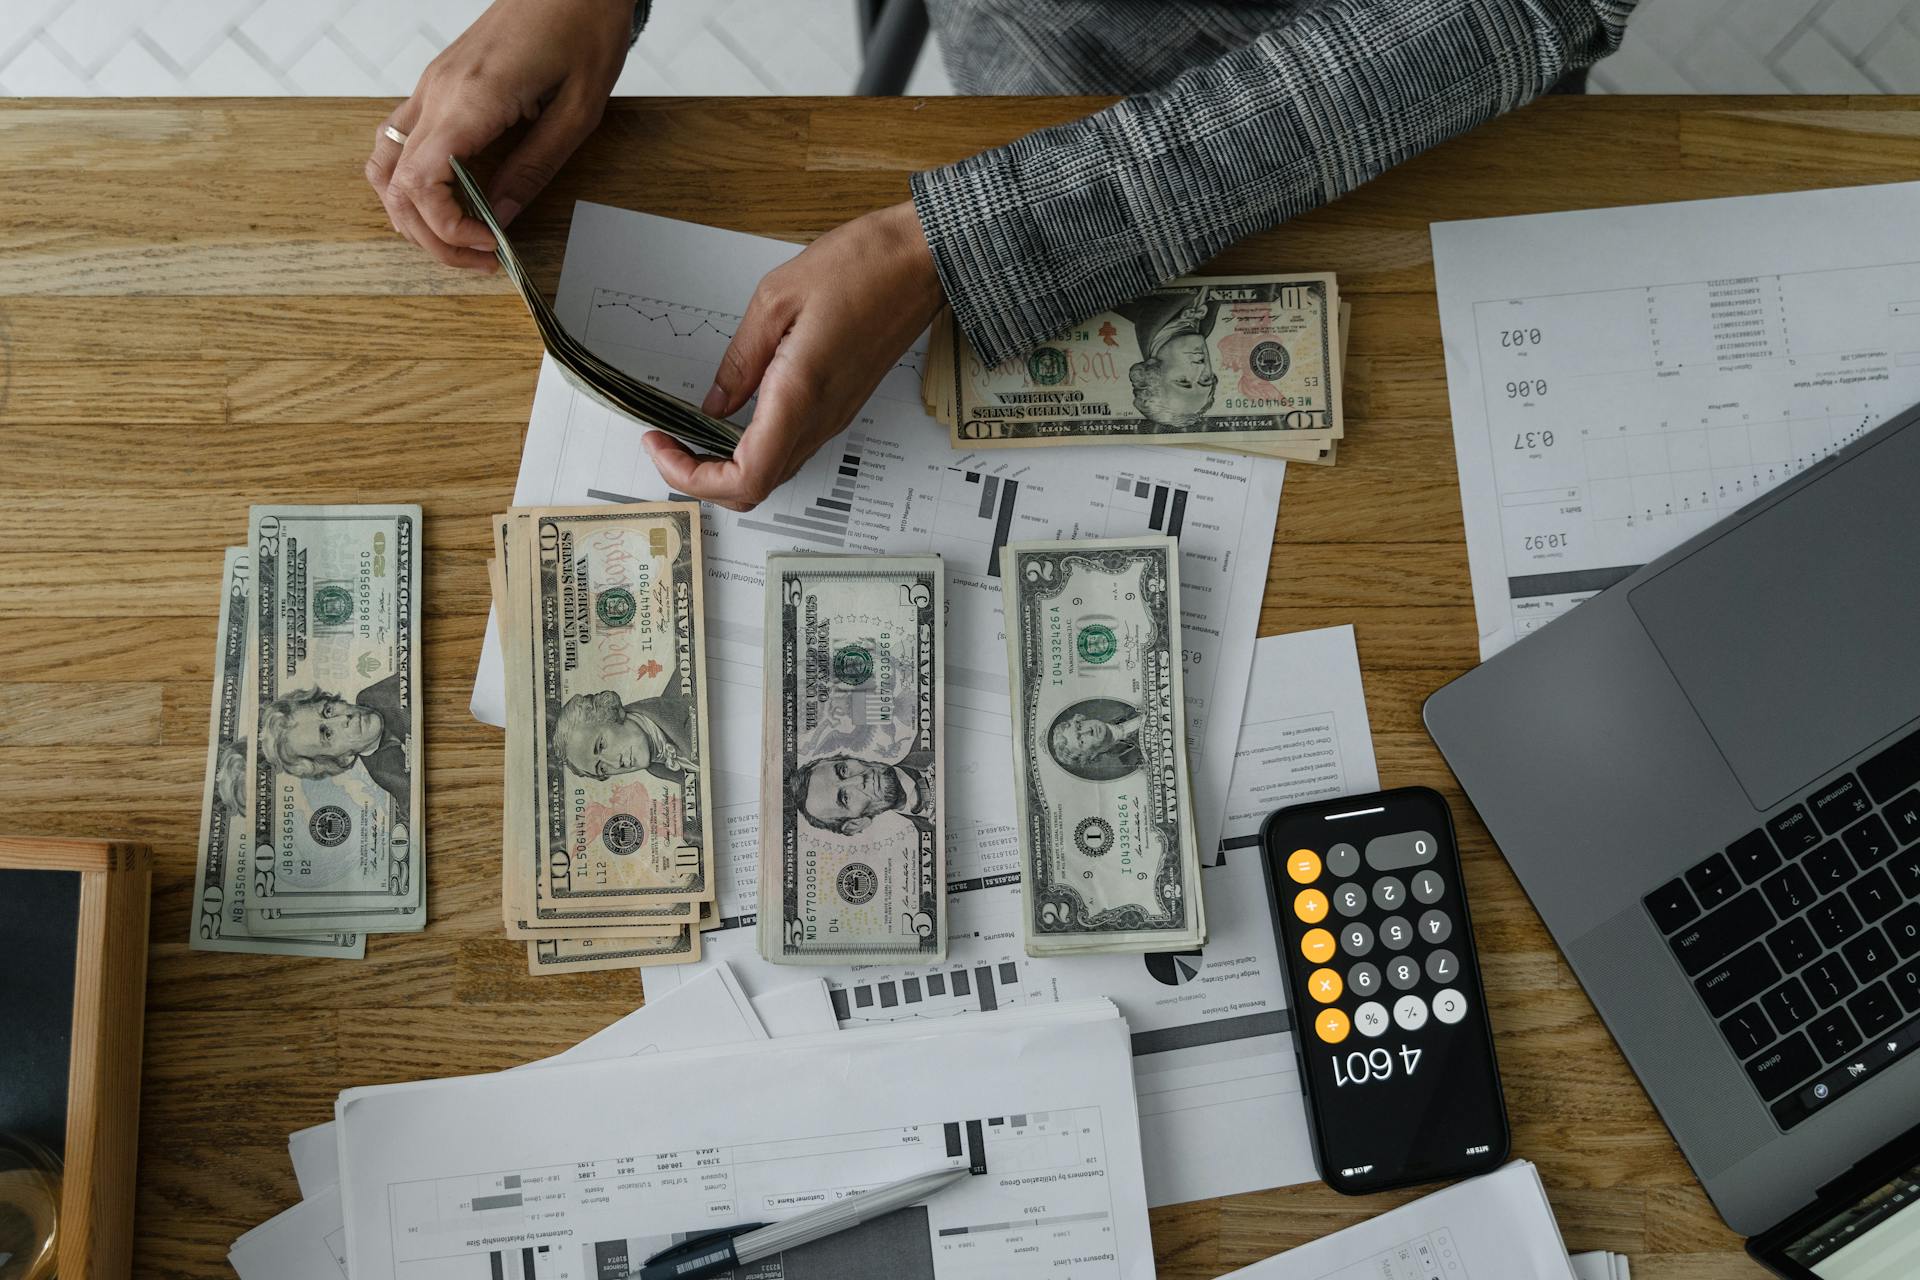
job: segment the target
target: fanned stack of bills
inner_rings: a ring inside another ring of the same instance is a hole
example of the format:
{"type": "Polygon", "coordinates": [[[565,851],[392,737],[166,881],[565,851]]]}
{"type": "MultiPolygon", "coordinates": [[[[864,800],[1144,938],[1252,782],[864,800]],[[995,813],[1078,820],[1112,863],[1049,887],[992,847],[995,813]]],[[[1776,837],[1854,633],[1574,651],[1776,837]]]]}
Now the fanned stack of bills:
{"type": "Polygon", "coordinates": [[[1347,309],[1331,273],[1290,274],[1180,278],[1080,323],[1020,356],[990,368],[980,362],[949,311],[935,321],[923,381],[927,412],[949,427],[956,450],[1126,442],[1177,445],[1331,465],[1343,434],[1342,375],[1347,309]]]}
{"type": "Polygon", "coordinates": [[[487,226],[495,241],[497,258],[530,312],[547,351],[564,376],[579,390],[620,414],[663,431],[693,449],[729,458],[744,430],[725,420],[708,415],[695,406],[608,363],[571,335],[560,323],[523,266],[477,182],[458,159],[450,159],[457,189],[469,211],[487,226]]]}
{"type": "Polygon", "coordinates": [[[502,858],[503,914],[508,936],[527,942],[530,973],[541,974],[687,963],[699,960],[701,922],[713,919],[714,875],[700,521],[697,503],[515,510],[493,518],[496,556],[489,566],[504,656],[508,701],[502,858]]]}
{"type": "Polygon", "coordinates": [[[1008,544],[1001,559],[1012,707],[1016,806],[1020,826],[1027,953],[1033,955],[1190,950],[1205,943],[1206,927],[1185,738],[1177,541],[1171,536],[1008,544]]]}
{"type": "Polygon", "coordinates": [[[190,946],[197,950],[361,957],[366,933],[418,932],[426,918],[420,628],[420,509],[416,506],[255,506],[250,513],[247,546],[226,552],[190,946]]]}
{"type": "Polygon", "coordinates": [[[941,557],[775,554],[767,560],[759,914],[759,946],[765,959],[785,964],[936,963],[945,959],[947,940],[943,768],[945,621],[944,569],[941,557]]]}

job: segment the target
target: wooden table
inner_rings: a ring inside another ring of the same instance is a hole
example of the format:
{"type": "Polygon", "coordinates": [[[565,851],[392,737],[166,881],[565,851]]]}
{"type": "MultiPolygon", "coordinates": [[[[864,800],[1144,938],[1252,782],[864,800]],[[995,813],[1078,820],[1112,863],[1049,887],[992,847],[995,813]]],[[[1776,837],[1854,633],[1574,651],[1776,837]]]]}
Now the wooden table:
{"type": "MultiPolygon", "coordinates": [[[[639,1002],[633,974],[533,980],[498,926],[500,736],[466,712],[487,606],[488,514],[509,503],[540,352],[531,323],[503,282],[444,271],[394,236],[359,173],[385,102],[282,100],[0,104],[0,824],[12,831],[146,840],[156,850],[136,1275],[222,1276],[229,1242],[296,1199],[285,1135],[328,1117],[335,1092],[352,1085],[499,1069],[569,1046],[639,1002]],[[425,507],[431,925],[422,936],[373,938],[364,964],[201,954],[186,947],[222,547],[242,540],[250,500],[417,501],[425,507]]],[[[1545,1173],[1570,1248],[1628,1252],[1639,1280],[1754,1277],[1419,725],[1421,699],[1477,657],[1430,258],[1430,220],[1909,179],[1920,165],[1920,115],[1901,99],[1552,98],[1419,159],[1328,209],[1246,242],[1217,260],[1218,270],[1334,269],[1354,307],[1347,436],[1337,470],[1295,467],[1288,478],[1261,622],[1262,633],[1355,623],[1383,781],[1448,790],[1460,821],[1515,1142],[1545,1173]]],[[[802,240],[906,194],[905,175],[1100,105],[1062,100],[686,100],[624,101],[516,232],[551,294],[575,197],[759,233],[802,240]]],[[[1162,1276],[1213,1277],[1377,1212],[1405,1195],[1349,1201],[1313,1184],[1155,1212],[1162,1276]]]]}

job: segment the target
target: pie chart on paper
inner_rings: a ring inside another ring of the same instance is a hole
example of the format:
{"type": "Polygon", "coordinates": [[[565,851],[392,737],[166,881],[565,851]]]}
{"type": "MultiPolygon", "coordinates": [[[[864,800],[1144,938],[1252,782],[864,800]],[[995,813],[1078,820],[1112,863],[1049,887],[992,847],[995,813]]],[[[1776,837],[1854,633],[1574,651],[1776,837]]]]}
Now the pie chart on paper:
{"type": "Polygon", "coordinates": [[[1201,951],[1195,951],[1147,954],[1143,957],[1149,974],[1159,983],[1169,986],[1181,986],[1197,978],[1201,969],[1201,951]]]}

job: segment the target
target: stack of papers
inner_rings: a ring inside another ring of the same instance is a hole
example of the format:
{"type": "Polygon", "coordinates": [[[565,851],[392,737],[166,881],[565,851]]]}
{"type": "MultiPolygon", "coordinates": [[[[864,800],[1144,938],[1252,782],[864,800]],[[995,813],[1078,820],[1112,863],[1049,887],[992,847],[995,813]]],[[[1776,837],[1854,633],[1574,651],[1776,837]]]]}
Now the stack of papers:
{"type": "MultiPolygon", "coordinates": [[[[754,1280],[805,1280],[816,1276],[959,1277],[1074,1273],[1091,1262],[1103,1276],[1150,1280],[1154,1273],[1127,1024],[1108,1000],[1074,1001],[973,1019],[772,1038],[726,969],[720,969],[554,1059],[498,1074],[351,1090],[338,1100],[335,1124],[296,1135],[291,1145],[306,1201],[237,1241],[229,1258],[243,1280],[419,1280],[488,1275],[530,1280],[625,1280],[649,1256],[694,1234],[747,1222],[770,1222],[927,1171],[965,1167],[974,1175],[927,1201],[757,1265],[754,1280]]],[[[781,999],[775,1019],[792,1030],[834,1025],[822,983],[814,979],[781,999]]]]}
{"type": "MultiPolygon", "coordinates": [[[[824,984],[817,979],[793,985],[750,1002],[731,971],[722,966],[622,1019],[564,1053],[515,1070],[528,1071],[581,1062],[715,1046],[758,1043],[775,1036],[798,1036],[833,1030],[835,1024],[824,984]]],[[[228,1259],[242,1280],[340,1280],[347,1268],[346,1231],[339,1191],[340,1171],[335,1124],[325,1124],[295,1133],[289,1138],[289,1152],[304,1201],[236,1240],[228,1259]]]]}
{"type": "Polygon", "coordinates": [[[1627,1261],[1617,1255],[1590,1253],[1570,1260],[1537,1171],[1529,1161],[1514,1161],[1493,1173],[1455,1185],[1340,1232],[1233,1273],[1229,1280],[1628,1280],[1627,1261]]]}

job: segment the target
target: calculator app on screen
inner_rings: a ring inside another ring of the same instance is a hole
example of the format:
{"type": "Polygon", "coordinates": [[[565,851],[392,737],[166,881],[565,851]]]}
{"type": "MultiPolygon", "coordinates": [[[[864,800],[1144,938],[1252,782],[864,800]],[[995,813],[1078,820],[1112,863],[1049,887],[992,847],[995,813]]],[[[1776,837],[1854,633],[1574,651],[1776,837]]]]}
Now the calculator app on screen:
{"type": "Polygon", "coordinates": [[[1443,797],[1425,787],[1284,809],[1270,818],[1263,833],[1275,925],[1288,966],[1291,1013],[1320,1173],[1330,1186],[1354,1193],[1460,1176],[1497,1167],[1508,1156],[1508,1129],[1450,816],[1443,797]]]}

